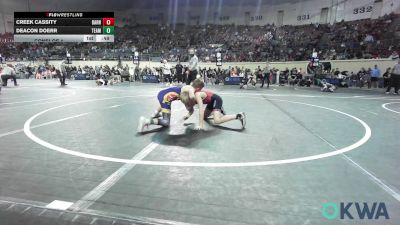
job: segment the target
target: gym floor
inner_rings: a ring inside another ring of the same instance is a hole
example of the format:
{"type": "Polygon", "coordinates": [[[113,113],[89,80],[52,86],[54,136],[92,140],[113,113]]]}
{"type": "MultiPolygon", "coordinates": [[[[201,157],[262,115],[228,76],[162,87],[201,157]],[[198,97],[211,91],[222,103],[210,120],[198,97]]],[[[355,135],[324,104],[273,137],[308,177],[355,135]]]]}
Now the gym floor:
{"type": "Polygon", "coordinates": [[[179,101],[173,103],[171,128],[165,130],[153,125],[144,135],[135,133],[139,117],[151,115],[158,105],[156,94],[164,87],[160,84],[139,84],[125,82],[119,85],[96,87],[94,81],[70,81],[68,87],[60,88],[56,80],[19,80],[20,86],[2,88],[0,99],[0,224],[187,224],[310,224],[400,224],[400,150],[399,146],[400,96],[384,94],[382,90],[338,89],[336,93],[322,93],[316,88],[298,88],[273,86],[269,88],[240,90],[238,86],[207,86],[223,97],[225,110],[229,115],[243,111],[247,114],[247,127],[242,131],[239,120],[216,126],[208,122],[205,131],[195,131],[196,113],[187,121],[182,120],[187,111],[179,101]],[[322,212],[323,205],[328,202],[339,203],[384,203],[390,219],[359,219],[354,204],[349,210],[355,219],[326,219],[322,212]]]}

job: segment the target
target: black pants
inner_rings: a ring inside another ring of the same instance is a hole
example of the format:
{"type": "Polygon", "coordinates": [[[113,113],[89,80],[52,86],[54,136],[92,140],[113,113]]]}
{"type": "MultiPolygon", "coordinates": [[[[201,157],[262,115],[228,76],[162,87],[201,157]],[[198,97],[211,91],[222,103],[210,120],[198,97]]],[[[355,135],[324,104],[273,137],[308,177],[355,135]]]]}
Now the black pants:
{"type": "Polygon", "coordinates": [[[140,78],[139,73],[135,73],[134,78],[135,81],[140,81],[140,78]]]}
{"type": "Polygon", "coordinates": [[[7,86],[8,79],[13,79],[15,87],[16,86],[17,86],[16,76],[14,75],[1,75],[2,82],[2,86],[7,86]]]}
{"type": "Polygon", "coordinates": [[[394,87],[395,91],[395,93],[398,93],[400,86],[400,75],[392,74],[390,80],[390,82],[387,88],[386,92],[390,92],[391,88],[394,87]]]}
{"type": "Polygon", "coordinates": [[[176,74],[177,82],[183,82],[183,77],[182,73],[178,73],[176,74]]]}
{"type": "Polygon", "coordinates": [[[384,78],[384,87],[387,88],[389,86],[390,82],[391,79],[389,78],[384,78]]]}
{"type": "Polygon", "coordinates": [[[164,82],[167,82],[172,83],[172,78],[170,74],[165,74],[164,77],[164,82]]]}
{"type": "Polygon", "coordinates": [[[187,79],[186,82],[187,85],[191,85],[189,84],[196,79],[197,74],[197,70],[192,70],[194,71],[190,71],[187,79]]]}
{"type": "Polygon", "coordinates": [[[373,88],[377,88],[378,86],[378,81],[379,83],[378,77],[371,77],[371,84],[373,88]]]}
{"type": "Polygon", "coordinates": [[[61,72],[60,75],[60,77],[59,77],[61,85],[65,85],[65,82],[66,76],[64,72],[61,72]]]}
{"type": "Polygon", "coordinates": [[[367,84],[368,89],[372,88],[371,87],[371,81],[370,80],[364,81],[365,80],[360,80],[360,88],[362,88],[366,82],[367,84]]]}
{"type": "Polygon", "coordinates": [[[261,79],[262,82],[261,87],[261,89],[264,85],[265,81],[267,82],[267,87],[268,89],[270,84],[269,75],[265,74],[261,79]]]}

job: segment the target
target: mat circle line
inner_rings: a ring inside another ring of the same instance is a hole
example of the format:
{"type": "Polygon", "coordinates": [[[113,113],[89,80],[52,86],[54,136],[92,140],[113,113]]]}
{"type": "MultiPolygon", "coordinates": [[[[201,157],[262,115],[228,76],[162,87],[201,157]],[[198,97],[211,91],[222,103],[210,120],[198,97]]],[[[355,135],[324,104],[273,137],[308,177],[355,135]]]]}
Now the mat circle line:
{"type": "Polygon", "coordinates": [[[29,118],[24,124],[24,132],[30,139],[38,144],[55,151],[79,157],[90,159],[105,161],[132,164],[160,166],[196,167],[244,167],[263,166],[287,164],[315,160],[329,157],[341,154],[355,149],[366,143],[371,136],[372,131],[366,123],[360,119],[354,116],[344,112],[330,108],[306,103],[277,99],[271,99],[269,100],[286,102],[314,107],[331,111],[344,115],[353,119],[360,123],[364,127],[365,131],[364,136],[356,142],[350,145],[337,150],[325,153],[302,157],[279,160],[247,162],[229,163],[217,163],[185,162],[163,161],[133,160],[118,158],[96,155],[79,152],[57,146],[43,140],[34,135],[31,130],[31,124],[33,120],[39,116],[56,109],[64,107],[83,103],[107,100],[116,99],[154,96],[152,95],[137,95],[133,96],[123,96],[104,98],[87,100],[70,103],[63,105],[50,108],[40,112],[29,118]]]}
{"type": "Polygon", "coordinates": [[[386,103],[382,104],[382,108],[384,108],[384,109],[395,113],[400,114],[400,111],[398,111],[388,108],[387,105],[396,104],[400,104],[400,102],[388,102],[390,103],[386,103]]]}

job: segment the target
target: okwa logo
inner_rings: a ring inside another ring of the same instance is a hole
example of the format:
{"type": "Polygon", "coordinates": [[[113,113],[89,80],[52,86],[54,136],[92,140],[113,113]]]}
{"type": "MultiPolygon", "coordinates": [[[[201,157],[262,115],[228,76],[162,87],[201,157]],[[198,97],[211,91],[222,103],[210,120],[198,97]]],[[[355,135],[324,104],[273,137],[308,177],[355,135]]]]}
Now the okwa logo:
{"type": "Polygon", "coordinates": [[[375,220],[380,219],[390,219],[389,215],[386,208],[385,203],[379,202],[381,203],[373,202],[371,205],[365,202],[361,203],[355,202],[351,202],[345,203],[341,202],[338,207],[337,203],[330,202],[323,204],[322,211],[322,215],[327,219],[331,220],[336,219],[339,215],[341,219],[375,219],[375,220]]]}

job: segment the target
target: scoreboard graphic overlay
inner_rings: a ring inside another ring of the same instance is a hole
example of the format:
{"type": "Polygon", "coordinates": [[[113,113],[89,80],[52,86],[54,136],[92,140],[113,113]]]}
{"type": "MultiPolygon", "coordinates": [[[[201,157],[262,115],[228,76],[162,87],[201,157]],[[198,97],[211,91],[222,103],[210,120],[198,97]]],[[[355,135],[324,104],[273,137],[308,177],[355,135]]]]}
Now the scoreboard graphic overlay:
{"type": "Polygon", "coordinates": [[[114,12],[14,12],[14,41],[17,42],[114,42],[114,12]]]}

